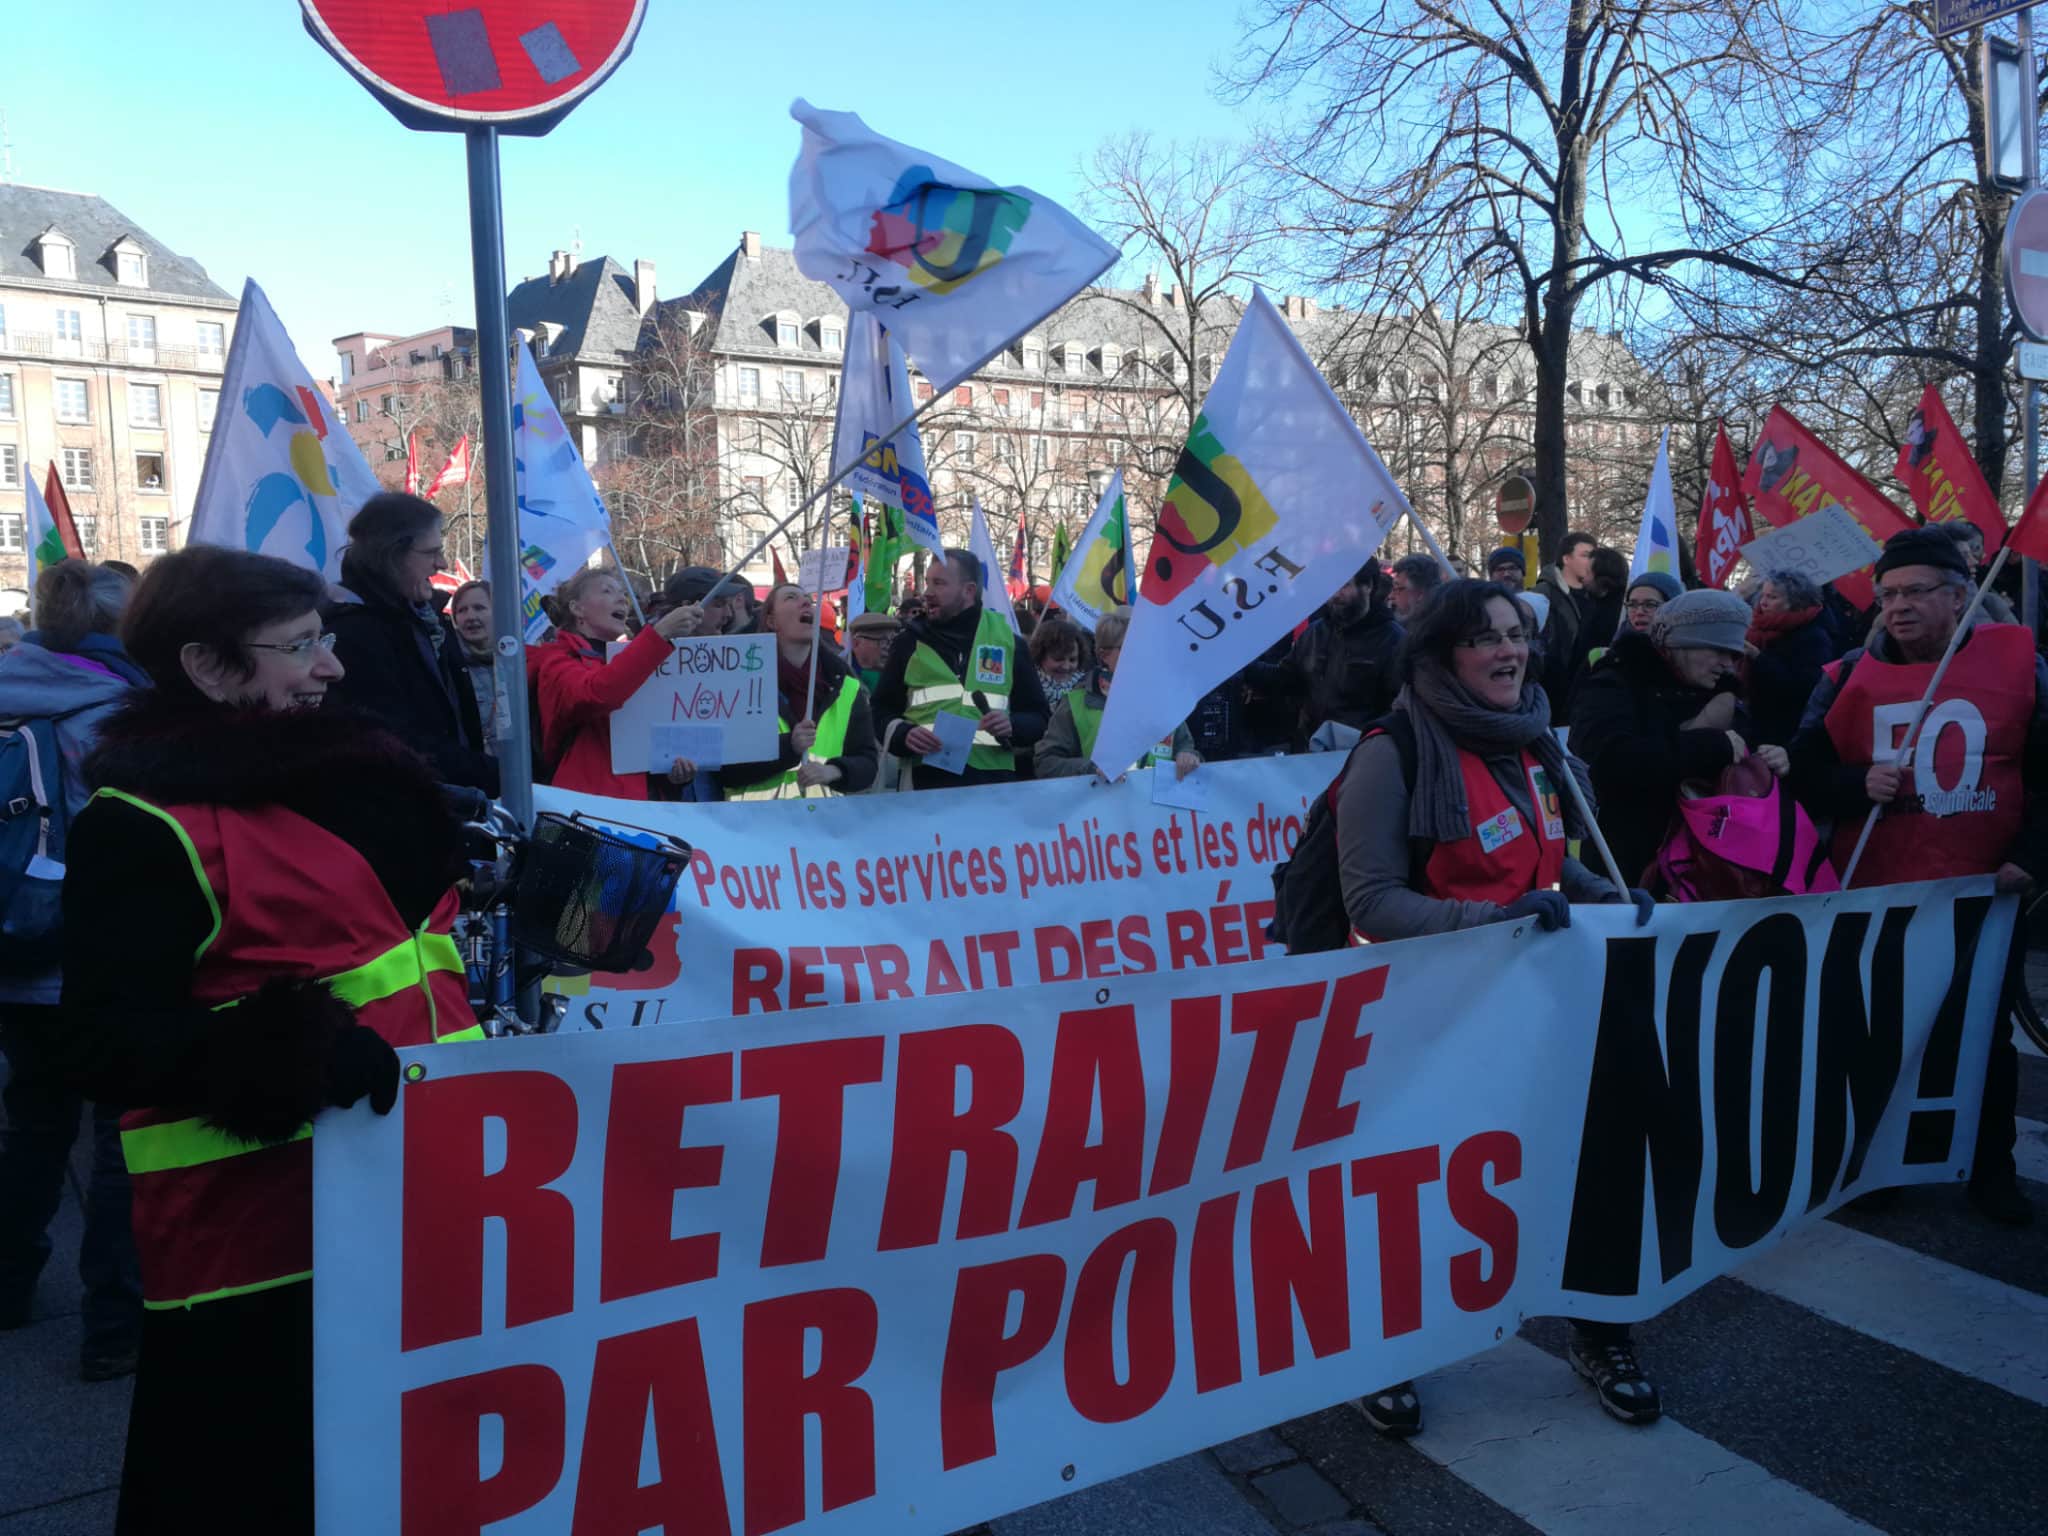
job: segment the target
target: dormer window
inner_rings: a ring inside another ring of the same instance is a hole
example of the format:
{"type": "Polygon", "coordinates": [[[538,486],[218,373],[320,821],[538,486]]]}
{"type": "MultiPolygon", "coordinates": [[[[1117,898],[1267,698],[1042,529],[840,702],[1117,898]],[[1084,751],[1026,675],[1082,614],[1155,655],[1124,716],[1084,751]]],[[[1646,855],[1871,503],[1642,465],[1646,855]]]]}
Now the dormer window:
{"type": "Polygon", "coordinates": [[[1092,358],[1105,378],[1115,377],[1120,371],[1122,359],[1121,352],[1117,347],[1105,345],[1092,354],[1092,358]]]}
{"type": "Polygon", "coordinates": [[[795,314],[779,314],[771,318],[770,328],[776,345],[781,348],[795,349],[801,345],[801,321],[795,314]]]}
{"type": "Polygon", "coordinates": [[[844,327],[838,320],[821,319],[818,323],[818,333],[821,350],[827,353],[838,353],[844,350],[844,327]]]}
{"type": "Polygon", "coordinates": [[[53,227],[44,232],[37,242],[39,264],[45,277],[66,280],[77,280],[75,248],[71,240],[53,227]]]}
{"type": "Polygon", "coordinates": [[[124,286],[147,287],[149,282],[147,251],[131,237],[124,236],[111,247],[110,254],[116,282],[124,286]]]}
{"type": "Polygon", "coordinates": [[[1055,358],[1064,374],[1080,374],[1083,370],[1085,362],[1085,353],[1077,343],[1064,342],[1057,345],[1054,349],[1055,358]]]}

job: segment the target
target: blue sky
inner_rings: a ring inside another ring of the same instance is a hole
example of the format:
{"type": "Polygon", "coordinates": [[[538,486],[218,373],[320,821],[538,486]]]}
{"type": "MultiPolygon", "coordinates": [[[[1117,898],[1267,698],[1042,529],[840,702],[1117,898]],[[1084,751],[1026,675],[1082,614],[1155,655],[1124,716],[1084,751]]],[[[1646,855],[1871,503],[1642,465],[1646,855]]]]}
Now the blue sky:
{"type": "MultiPolygon", "coordinates": [[[[1070,204],[1080,194],[1078,163],[1104,137],[1142,127],[1164,137],[1239,136],[1246,119],[1214,98],[1214,68],[1240,36],[1234,1],[1053,0],[969,9],[949,23],[945,8],[909,7],[891,24],[874,8],[796,0],[751,0],[720,6],[653,0],[637,48],[615,76],[545,139],[504,141],[506,248],[509,279],[545,272],[548,253],[580,236],[585,257],[653,258],[661,294],[684,293],[750,228],[787,243],[786,176],[799,136],[786,111],[792,97],[860,112],[877,130],[943,155],[1002,182],[1026,185],[1070,204]]],[[[117,3],[37,5],[9,4],[0,85],[19,182],[98,193],[236,294],[247,275],[263,285],[316,377],[336,371],[330,338],[363,329],[404,333],[473,318],[461,137],[406,132],[304,33],[293,0],[209,0],[204,7],[117,3]]]]}

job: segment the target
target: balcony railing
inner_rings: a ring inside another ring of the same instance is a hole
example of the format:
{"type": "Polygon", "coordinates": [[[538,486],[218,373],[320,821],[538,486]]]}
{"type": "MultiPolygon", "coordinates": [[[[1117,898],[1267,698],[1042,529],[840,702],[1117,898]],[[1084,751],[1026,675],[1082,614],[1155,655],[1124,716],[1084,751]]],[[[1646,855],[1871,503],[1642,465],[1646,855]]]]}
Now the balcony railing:
{"type": "Polygon", "coordinates": [[[0,354],[110,365],[192,371],[222,371],[225,356],[180,346],[133,347],[124,342],[73,341],[38,332],[0,331],[0,354]]]}

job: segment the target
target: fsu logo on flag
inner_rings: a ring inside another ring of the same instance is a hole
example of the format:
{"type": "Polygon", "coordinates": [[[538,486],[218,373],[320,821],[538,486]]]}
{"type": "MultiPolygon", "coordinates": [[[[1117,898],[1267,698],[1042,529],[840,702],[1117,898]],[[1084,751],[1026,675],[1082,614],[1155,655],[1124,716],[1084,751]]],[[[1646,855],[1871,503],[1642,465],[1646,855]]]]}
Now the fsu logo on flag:
{"type": "Polygon", "coordinates": [[[1204,414],[1198,420],[1180,454],[1159,515],[1156,540],[1148,559],[1140,594],[1154,605],[1168,603],[1196,580],[1206,565],[1222,566],[1277,526],[1277,515],[1241,462],[1227,453],[1204,414]]]}
{"type": "Polygon", "coordinates": [[[521,558],[522,567],[528,579],[536,583],[544,579],[547,573],[557,563],[555,557],[539,546],[529,544],[524,548],[521,558]]]}
{"type": "Polygon", "coordinates": [[[1031,213],[1031,200],[1008,190],[963,188],[935,181],[929,166],[911,166],[899,179],[887,204],[873,213],[868,253],[905,268],[912,282],[934,296],[948,295],[968,280],[1000,263],[1031,213]]]}

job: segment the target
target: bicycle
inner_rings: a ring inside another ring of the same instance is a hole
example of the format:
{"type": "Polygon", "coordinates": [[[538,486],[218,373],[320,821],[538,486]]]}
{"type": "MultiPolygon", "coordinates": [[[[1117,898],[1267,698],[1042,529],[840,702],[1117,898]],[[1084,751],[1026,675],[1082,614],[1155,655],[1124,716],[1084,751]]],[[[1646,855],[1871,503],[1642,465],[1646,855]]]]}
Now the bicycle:
{"type": "Polygon", "coordinates": [[[555,1032],[564,1014],[566,997],[542,992],[530,1018],[519,1010],[519,998],[549,975],[636,969],[647,963],[647,944],[668,909],[692,852],[689,843],[649,829],[548,812],[538,815],[529,834],[506,808],[475,791],[444,786],[444,792],[461,821],[469,874],[459,887],[461,906],[453,931],[465,965],[472,1008],[487,1037],[555,1032]]]}
{"type": "MultiPolygon", "coordinates": [[[[2019,985],[2014,990],[2011,1011],[2014,1024],[2042,1053],[2048,1054],[2048,1024],[2025,982],[2023,963],[2019,985]]],[[[2030,899],[2021,910],[2019,943],[2030,948],[2036,916],[2048,901],[2048,891],[2030,899]]]]}

